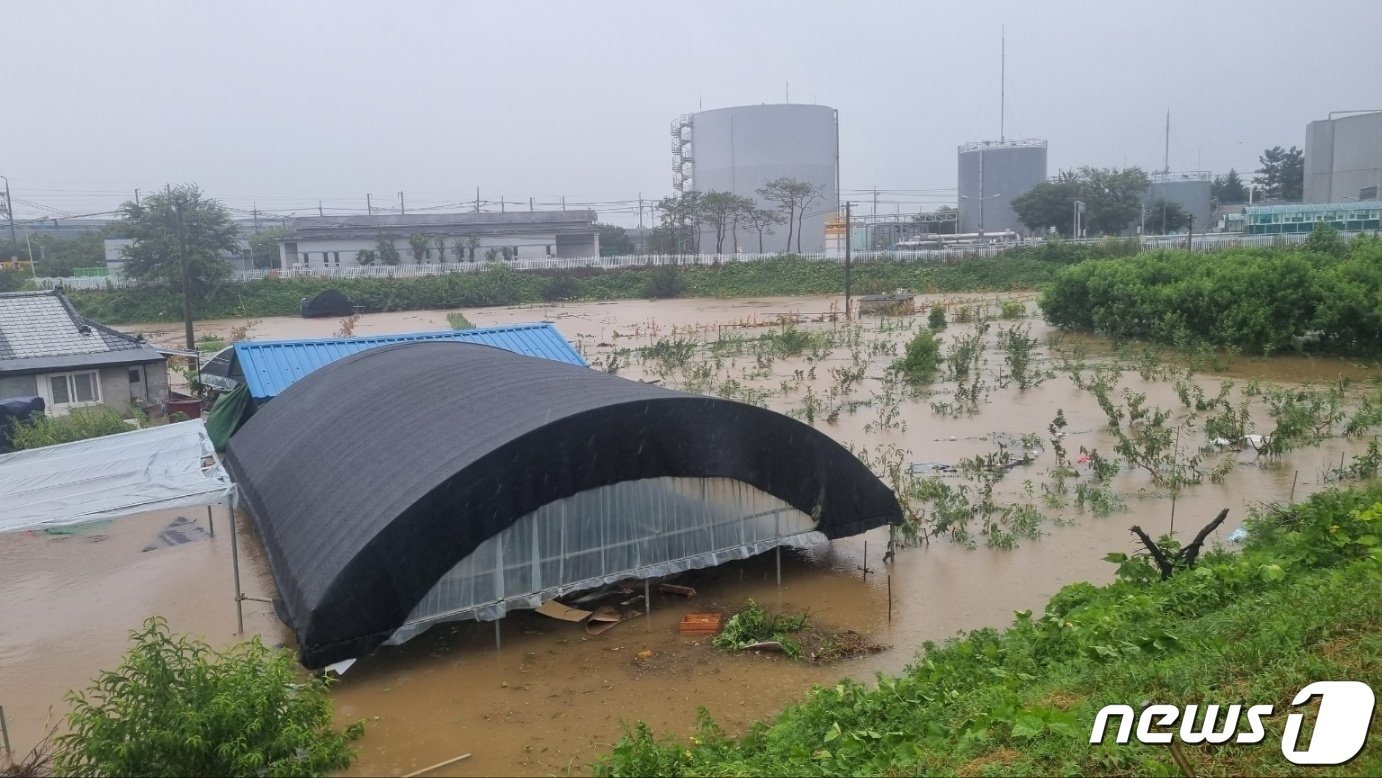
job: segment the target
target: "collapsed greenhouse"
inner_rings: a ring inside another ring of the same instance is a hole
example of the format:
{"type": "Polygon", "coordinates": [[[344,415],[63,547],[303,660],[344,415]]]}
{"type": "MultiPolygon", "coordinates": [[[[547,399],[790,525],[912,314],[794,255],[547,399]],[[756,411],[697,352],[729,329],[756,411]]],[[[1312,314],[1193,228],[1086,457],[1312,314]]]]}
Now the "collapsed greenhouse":
{"type": "Polygon", "coordinates": [[[421,342],[375,348],[327,365],[292,385],[247,422],[230,442],[226,463],[268,553],[284,618],[296,634],[304,665],[314,668],[363,656],[384,643],[401,643],[442,621],[498,619],[514,608],[535,608],[558,595],[623,580],[653,578],[751,556],[774,548],[844,537],[902,519],[894,494],[845,448],[807,425],[768,410],[722,399],[682,393],[571,365],[462,342],[421,342]]]}

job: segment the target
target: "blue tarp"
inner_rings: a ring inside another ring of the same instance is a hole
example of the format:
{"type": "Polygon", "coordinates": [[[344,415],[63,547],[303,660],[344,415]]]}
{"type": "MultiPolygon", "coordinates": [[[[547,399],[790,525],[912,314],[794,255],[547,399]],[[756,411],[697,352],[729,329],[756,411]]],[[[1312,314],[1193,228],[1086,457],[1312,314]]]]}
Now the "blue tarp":
{"type": "Polygon", "coordinates": [[[248,341],[234,344],[238,366],[237,374],[242,374],[251,395],[258,402],[275,397],[301,378],[324,366],[343,358],[379,346],[416,342],[445,341],[475,343],[496,347],[518,354],[543,358],[584,367],[589,365],[550,322],[433,332],[345,338],[279,341],[248,341]]]}

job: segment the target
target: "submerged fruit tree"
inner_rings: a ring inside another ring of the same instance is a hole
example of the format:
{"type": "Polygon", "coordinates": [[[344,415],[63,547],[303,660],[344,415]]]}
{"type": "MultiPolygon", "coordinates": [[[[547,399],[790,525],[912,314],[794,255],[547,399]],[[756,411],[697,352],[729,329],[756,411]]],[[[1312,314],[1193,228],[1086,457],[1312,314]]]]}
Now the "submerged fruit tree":
{"type": "Polygon", "coordinates": [[[70,732],[57,738],[54,765],[57,775],[149,775],[302,776],[325,775],[348,767],[355,755],[349,743],[363,733],[363,725],[356,722],[340,733],[331,727],[332,705],[325,677],[302,677],[290,652],[265,646],[257,637],[221,653],[202,641],[171,634],[164,619],[153,617],[131,635],[134,644],[118,669],[101,673],[87,691],[68,693],[73,709],[67,720],[70,732]]]}

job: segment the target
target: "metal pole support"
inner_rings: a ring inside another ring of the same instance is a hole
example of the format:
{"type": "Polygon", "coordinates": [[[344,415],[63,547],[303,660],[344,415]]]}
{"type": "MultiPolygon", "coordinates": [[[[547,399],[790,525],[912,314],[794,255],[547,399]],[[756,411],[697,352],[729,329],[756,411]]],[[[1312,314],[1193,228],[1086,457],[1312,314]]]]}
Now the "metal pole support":
{"type": "Polygon", "coordinates": [[[227,504],[230,525],[235,596],[237,625],[237,635],[244,634],[243,607],[243,593],[241,585],[238,552],[238,545],[233,496],[227,504]]]}
{"type": "Polygon", "coordinates": [[[214,538],[215,536],[213,510],[211,505],[207,505],[207,516],[210,536],[214,538]]]}
{"type": "Polygon", "coordinates": [[[3,706],[0,706],[0,737],[3,737],[3,745],[7,757],[12,754],[4,712],[3,706]]]}

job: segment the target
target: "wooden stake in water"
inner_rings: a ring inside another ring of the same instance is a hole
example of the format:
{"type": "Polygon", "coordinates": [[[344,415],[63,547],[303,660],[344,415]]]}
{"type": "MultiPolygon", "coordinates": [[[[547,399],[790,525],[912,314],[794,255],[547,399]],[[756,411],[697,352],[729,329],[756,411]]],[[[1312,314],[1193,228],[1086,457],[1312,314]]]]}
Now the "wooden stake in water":
{"type": "Polygon", "coordinates": [[[1299,471],[1297,470],[1293,473],[1293,478],[1289,501],[1294,504],[1294,497],[1299,471]]]}
{"type": "Polygon", "coordinates": [[[864,541],[863,551],[862,580],[866,582],[868,569],[867,566],[867,546],[868,548],[867,540],[864,541]]]}
{"type": "Polygon", "coordinates": [[[891,576],[889,573],[887,580],[887,593],[888,615],[888,622],[891,623],[892,609],[892,595],[891,576]]]}

